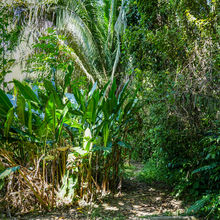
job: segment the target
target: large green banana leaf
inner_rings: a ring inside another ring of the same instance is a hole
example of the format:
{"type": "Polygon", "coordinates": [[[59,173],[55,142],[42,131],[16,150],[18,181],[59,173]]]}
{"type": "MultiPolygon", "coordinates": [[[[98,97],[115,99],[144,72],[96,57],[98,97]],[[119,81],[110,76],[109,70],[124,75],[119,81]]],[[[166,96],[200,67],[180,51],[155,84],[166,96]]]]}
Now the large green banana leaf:
{"type": "Polygon", "coordinates": [[[56,122],[57,124],[56,109],[55,100],[53,94],[51,94],[45,108],[45,119],[46,123],[52,126],[53,133],[55,134],[56,122]]]}
{"type": "Polygon", "coordinates": [[[51,82],[48,80],[44,80],[44,86],[47,92],[47,93],[49,97],[52,93],[54,97],[54,99],[58,108],[62,109],[64,107],[62,101],[62,100],[59,95],[57,91],[55,89],[52,83],[53,82],[51,82]]]}
{"type": "Polygon", "coordinates": [[[19,119],[24,126],[25,124],[25,99],[19,94],[21,93],[18,93],[17,98],[17,103],[16,112],[18,116],[19,119]]]}
{"type": "Polygon", "coordinates": [[[9,99],[3,90],[0,89],[0,116],[2,117],[6,117],[9,110],[9,109],[13,107],[13,106],[9,99]]]}
{"type": "Polygon", "coordinates": [[[13,121],[14,115],[14,108],[13,107],[11,108],[10,109],[7,114],[7,119],[4,125],[4,134],[7,138],[8,136],[8,135],[11,125],[13,121]]]}
{"type": "Polygon", "coordinates": [[[26,84],[22,83],[17,80],[14,79],[13,81],[15,86],[18,87],[16,88],[20,90],[19,91],[24,97],[26,99],[35,103],[41,104],[39,102],[39,100],[37,96],[31,88],[26,84]]]}

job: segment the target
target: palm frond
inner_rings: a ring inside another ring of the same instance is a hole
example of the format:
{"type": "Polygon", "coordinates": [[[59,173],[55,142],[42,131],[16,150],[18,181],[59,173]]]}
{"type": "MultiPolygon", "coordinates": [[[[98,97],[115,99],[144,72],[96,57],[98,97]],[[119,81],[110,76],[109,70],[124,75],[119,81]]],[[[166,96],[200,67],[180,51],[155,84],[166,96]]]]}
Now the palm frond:
{"type": "MultiPolygon", "coordinates": [[[[120,50],[120,37],[126,26],[125,9],[125,0],[122,1],[121,7],[119,7],[120,1],[114,0],[61,0],[53,1],[21,0],[22,4],[21,8],[23,11],[19,15],[20,22],[22,29],[19,41],[20,42],[15,51],[14,56],[22,58],[21,60],[24,60],[24,53],[27,58],[32,52],[31,46],[39,37],[43,35],[48,27],[55,27],[68,38],[65,44],[72,48],[71,56],[78,66],[81,71],[92,81],[98,81],[103,83],[107,81],[109,77],[113,80],[117,71],[121,53],[120,50]],[[25,48],[31,48],[28,50],[25,48]]],[[[15,2],[15,0],[10,1],[15,2]]]]}
{"type": "Polygon", "coordinates": [[[120,36],[125,30],[126,26],[126,22],[125,5],[125,1],[123,0],[122,3],[119,15],[117,20],[115,24],[114,30],[115,30],[117,38],[117,50],[116,54],[112,71],[111,77],[111,81],[113,81],[117,66],[119,62],[119,58],[121,53],[120,50],[120,36]]]}

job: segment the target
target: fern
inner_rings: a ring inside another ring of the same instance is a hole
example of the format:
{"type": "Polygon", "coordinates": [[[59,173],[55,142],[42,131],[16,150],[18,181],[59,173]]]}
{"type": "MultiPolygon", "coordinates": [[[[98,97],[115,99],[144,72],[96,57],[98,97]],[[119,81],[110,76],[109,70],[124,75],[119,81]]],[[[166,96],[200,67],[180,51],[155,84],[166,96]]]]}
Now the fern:
{"type": "Polygon", "coordinates": [[[196,201],[192,206],[188,208],[187,212],[188,214],[192,213],[196,213],[201,210],[210,199],[211,197],[211,195],[205,195],[207,196],[203,196],[202,199],[196,201]]]}
{"type": "Polygon", "coordinates": [[[206,171],[214,168],[218,166],[220,164],[216,162],[214,163],[212,163],[212,164],[201,167],[193,171],[192,174],[194,174],[202,171],[206,171]]]}

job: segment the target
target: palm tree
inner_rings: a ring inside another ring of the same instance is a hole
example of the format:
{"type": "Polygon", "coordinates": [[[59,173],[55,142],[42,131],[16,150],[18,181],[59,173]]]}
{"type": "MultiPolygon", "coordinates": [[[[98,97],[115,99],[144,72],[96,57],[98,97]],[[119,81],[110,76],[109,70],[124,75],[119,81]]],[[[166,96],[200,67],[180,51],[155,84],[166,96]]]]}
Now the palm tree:
{"type": "MultiPolygon", "coordinates": [[[[66,36],[67,40],[65,42],[71,49],[71,58],[74,62],[77,70],[81,73],[85,74],[92,82],[98,81],[102,84],[109,80],[117,76],[122,69],[120,62],[121,37],[126,27],[125,0],[50,0],[44,1],[32,0],[21,0],[15,4],[14,3],[16,22],[22,25],[23,34],[20,36],[22,43],[24,38],[27,44],[29,45],[43,33],[47,27],[51,26],[56,28],[59,32],[66,36]]],[[[19,48],[24,47],[26,51],[27,46],[21,43],[19,48]]],[[[9,1],[7,0],[5,4],[9,7],[9,1]]],[[[13,0],[11,2],[13,5],[13,0]]]]}

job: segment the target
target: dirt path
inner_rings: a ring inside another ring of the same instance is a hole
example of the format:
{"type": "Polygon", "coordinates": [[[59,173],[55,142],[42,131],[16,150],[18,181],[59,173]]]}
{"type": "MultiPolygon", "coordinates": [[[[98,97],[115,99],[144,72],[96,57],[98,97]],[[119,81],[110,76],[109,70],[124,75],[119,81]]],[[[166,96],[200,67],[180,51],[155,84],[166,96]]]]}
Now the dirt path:
{"type": "Polygon", "coordinates": [[[116,197],[113,199],[102,203],[99,207],[102,211],[103,215],[108,213],[108,216],[116,216],[120,213],[120,217],[126,217],[126,219],[132,219],[135,217],[144,217],[156,215],[177,215],[184,212],[181,206],[181,201],[176,200],[167,194],[167,192],[162,191],[156,187],[150,187],[144,184],[134,180],[130,183],[126,184],[121,195],[116,197]]]}
{"type": "MultiPolygon", "coordinates": [[[[117,220],[136,219],[146,219],[152,216],[177,216],[184,212],[181,201],[175,199],[169,195],[167,189],[156,184],[153,186],[149,186],[148,184],[138,181],[136,177],[135,178],[133,174],[123,182],[121,194],[116,195],[107,197],[91,207],[71,209],[66,210],[58,211],[44,215],[33,216],[27,216],[20,219],[98,219],[102,220],[113,219],[117,220]]],[[[142,168],[142,164],[134,164],[135,168],[135,176],[137,176],[137,174],[142,168]]]]}
{"type": "MultiPolygon", "coordinates": [[[[122,189],[122,193],[116,196],[108,198],[101,203],[98,207],[93,209],[92,213],[94,217],[104,217],[112,219],[114,217],[117,219],[127,219],[146,218],[152,216],[161,216],[165,215],[169,216],[171,215],[176,216],[184,212],[181,201],[175,199],[168,194],[168,190],[156,183],[154,186],[149,186],[148,184],[138,181],[136,177],[131,177],[123,182],[122,189]]],[[[143,165],[135,163],[135,176],[141,171],[143,165]]]]}

